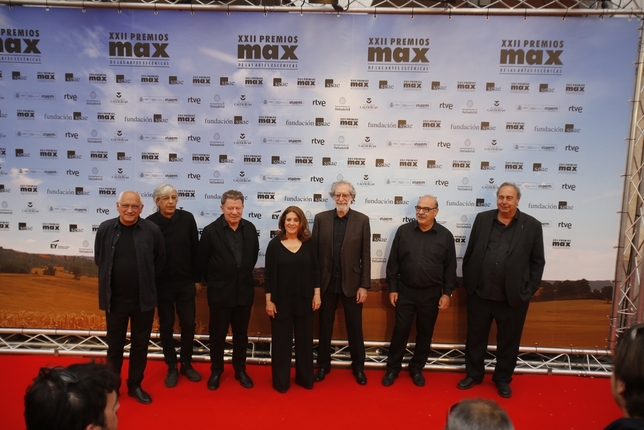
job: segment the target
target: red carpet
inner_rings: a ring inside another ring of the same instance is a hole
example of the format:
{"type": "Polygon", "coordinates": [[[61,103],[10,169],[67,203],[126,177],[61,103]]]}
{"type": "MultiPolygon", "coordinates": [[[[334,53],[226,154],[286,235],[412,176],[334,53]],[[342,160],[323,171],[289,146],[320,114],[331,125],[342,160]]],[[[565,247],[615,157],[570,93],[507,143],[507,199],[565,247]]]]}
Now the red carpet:
{"type": "MultiPolygon", "coordinates": [[[[143,386],[153,397],[153,404],[142,406],[126,395],[120,398],[119,430],[218,428],[237,429],[340,429],[399,428],[444,429],[448,407],[464,398],[479,397],[494,399],[507,410],[517,430],[546,429],[602,429],[621,414],[610,394],[610,379],[561,376],[516,375],[512,384],[514,395],[509,399],[499,398],[488,374],[483,384],[466,391],[457,390],[456,384],[464,375],[460,373],[424,372],[428,383],[424,388],[414,387],[407,373],[403,372],[392,387],[383,387],[380,382],[385,370],[367,370],[369,384],[363,387],[356,384],[350,370],[334,368],[325,381],[315,384],[314,390],[306,390],[293,383],[287,394],[280,394],[271,388],[270,366],[249,366],[247,370],[255,383],[255,389],[243,389],[233,377],[232,367],[227,365],[219,391],[208,391],[205,381],[209,375],[209,363],[196,363],[195,368],[205,377],[201,383],[191,383],[181,376],[177,387],[169,390],[163,386],[166,367],[162,361],[149,361],[143,386]]],[[[0,365],[3,370],[3,381],[0,396],[0,428],[6,430],[24,430],[23,399],[26,388],[42,366],[66,365],[87,359],[25,355],[0,355],[0,365]]]]}

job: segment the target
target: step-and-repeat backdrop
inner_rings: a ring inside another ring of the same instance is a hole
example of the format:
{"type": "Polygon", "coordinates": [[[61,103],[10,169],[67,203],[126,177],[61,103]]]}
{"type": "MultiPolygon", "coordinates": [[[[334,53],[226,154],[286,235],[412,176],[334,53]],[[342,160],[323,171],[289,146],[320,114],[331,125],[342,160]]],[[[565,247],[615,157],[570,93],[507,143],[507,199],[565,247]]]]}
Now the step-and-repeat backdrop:
{"type": "Polygon", "coordinates": [[[385,266],[395,228],[414,217],[413,206],[421,194],[437,195],[440,207],[439,220],[455,234],[458,255],[462,258],[476,213],[496,207],[495,190],[504,180],[518,183],[524,192],[519,208],[543,221],[547,260],[544,279],[607,281],[614,276],[624,169],[638,39],[637,20],[626,19],[360,15],[280,13],[207,13],[23,8],[0,10],[0,246],[25,253],[93,257],[93,233],[102,220],[117,216],[115,202],[120,191],[133,189],[144,195],[146,217],[155,206],[150,195],[157,184],[171,183],[179,190],[181,207],[194,213],[201,229],[220,215],[220,195],[227,189],[240,189],[246,196],[245,214],[260,230],[260,266],[281,209],[298,204],[310,218],[334,205],[327,191],[334,180],[352,181],[358,192],[353,208],[370,216],[372,232],[372,279],[384,278],[385,266]]]}

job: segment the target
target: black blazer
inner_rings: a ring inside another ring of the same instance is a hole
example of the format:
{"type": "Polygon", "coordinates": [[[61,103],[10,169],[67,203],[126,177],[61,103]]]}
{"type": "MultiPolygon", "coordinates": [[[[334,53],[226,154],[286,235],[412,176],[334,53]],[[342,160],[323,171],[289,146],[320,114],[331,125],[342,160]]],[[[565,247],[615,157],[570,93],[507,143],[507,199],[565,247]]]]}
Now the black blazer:
{"type": "MultiPolygon", "coordinates": [[[[518,211],[518,220],[505,265],[505,291],[508,302],[513,308],[529,300],[539,287],[543,273],[545,262],[542,226],[540,222],[533,217],[518,211]]],[[[463,279],[468,295],[475,294],[482,264],[494,220],[497,214],[497,209],[480,213],[476,216],[463,261],[463,279]]]]}
{"type": "Polygon", "coordinates": [[[240,222],[240,227],[243,232],[243,247],[241,268],[237,269],[234,253],[230,248],[224,234],[225,221],[223,214],[217,219],[204,228],[198,247],[198,264],[199,270],[207,285],[207,293],[209,306],[222,308],[252,305],[254,300],[254,285],[253,270],[257,261],[259,249],[259,244],[256,227],[251,223],[243,218],[240,222]]]}
{"type": "MultiPolygon", "coordinates": [[[[356,296],[358,288],[370,289],[371,263],[370,249],[371,237],[369,219],[366,215],[351,209],[346,216],[348,216],[345,236],[341,251],[342,279],[342,290],[347,297],[356,296]]],[[[321,283],[320,281],[321,295],[325,292],[331,280],[333,261],[333,230],[334,218],[336,209],[319,213],[315,216],[312,233],[312,239],[316,247],[320,265],[321,283]]]]}

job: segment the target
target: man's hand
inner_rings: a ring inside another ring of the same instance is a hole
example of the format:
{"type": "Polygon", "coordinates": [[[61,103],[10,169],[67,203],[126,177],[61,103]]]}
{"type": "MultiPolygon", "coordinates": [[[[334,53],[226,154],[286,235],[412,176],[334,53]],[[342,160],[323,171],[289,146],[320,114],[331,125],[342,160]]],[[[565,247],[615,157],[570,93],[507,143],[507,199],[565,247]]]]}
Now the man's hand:
{"type": "Polygon", "coordinates": [[[390,302],[393,307],[396,307],[396,303],[398,299],[398,293],[396,292],[392,292],[394,293],[389,293],[389,298],[390,302]]]}
{"type": "Polygon", "coordinates": [[[356,299],[356,303],[360,304],[365,302],[367,298],[367,290],[364,288],[359,288],[357,292],[356,299]]]}
{"type": "Polygon", "coordinates": [[[447,310],[449,308],[450,300],[450,296],[443,294],[439,300],[439,302],[438,307],[439,311],[447,310]]]}

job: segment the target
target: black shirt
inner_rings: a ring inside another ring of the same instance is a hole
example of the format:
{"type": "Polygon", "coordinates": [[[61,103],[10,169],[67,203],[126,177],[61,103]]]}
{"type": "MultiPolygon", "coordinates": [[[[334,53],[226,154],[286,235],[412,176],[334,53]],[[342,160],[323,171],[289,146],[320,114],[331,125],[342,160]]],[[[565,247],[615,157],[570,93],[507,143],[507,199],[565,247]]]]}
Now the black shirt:
{"type": "Polygon", "coordinates": [[[438,288],[443,294],[450,295],[455,287],[456,277],[456,258],[454,238],[451,232],[443,226],[435,222],[431,229],[424,232],[419,228],[416,220],[399,227],[395,235],[387,264],[386,272],[390,292],[397,292],[399,284],[415,289],[438,288]]]}
{"type": "Polygon", "coordinates": [[[518,216],[519,212],[517,211],[511,221],[507,226],[498,220],[498,212],[494,219],[482,265],[478,283],[477,293],[481,298],[498,301],[506,301],[505,286],[505,264],[512,240],[518,221],[518,216]]]}
{"type": "Polygon", "coordinates": [[[233,230],[229,225],[225,219],[223,219],[225,240],[226,240],[228,245],[233,252],[236,261],[236,265],[238,269],[241,267],[242,260],[243,244],[243,226],[241,222],[239,224],[237,229],[233,230]]]}
{"type": "Polygon", "coordinates": [[[333,265],[332,272],[333,292],[338,293],[343,293],[342,286],[342,275],[341,252],[346,232],[347,220],[348,211],[343,217],[338,216],[337,209],[334,213],[333,236],[333,265]]]}
{"type": "Polygon", "coordinates": [[[198,234],[196,223],[193,215],[187,211],[176,209],[171,218],[164,217],[159,211],[145,218],[159,226],[164,238],[166,254],[166,264],[162,272],[156,279],[157,288],[166,288],[199,282],[200,278],[197,266],[198,234]]]}
{"type": "Polygon", "coordinates": [[[137,259],[134,242],[133,234],[136,224],[127,226],[120,223],[120,237],[114,246],[114,253],[112,269],[111,288],[112,293],[111,304],[113,307],[115,302],[119,304],[134,304],[139,302],[139,281],[137,259]]]}

